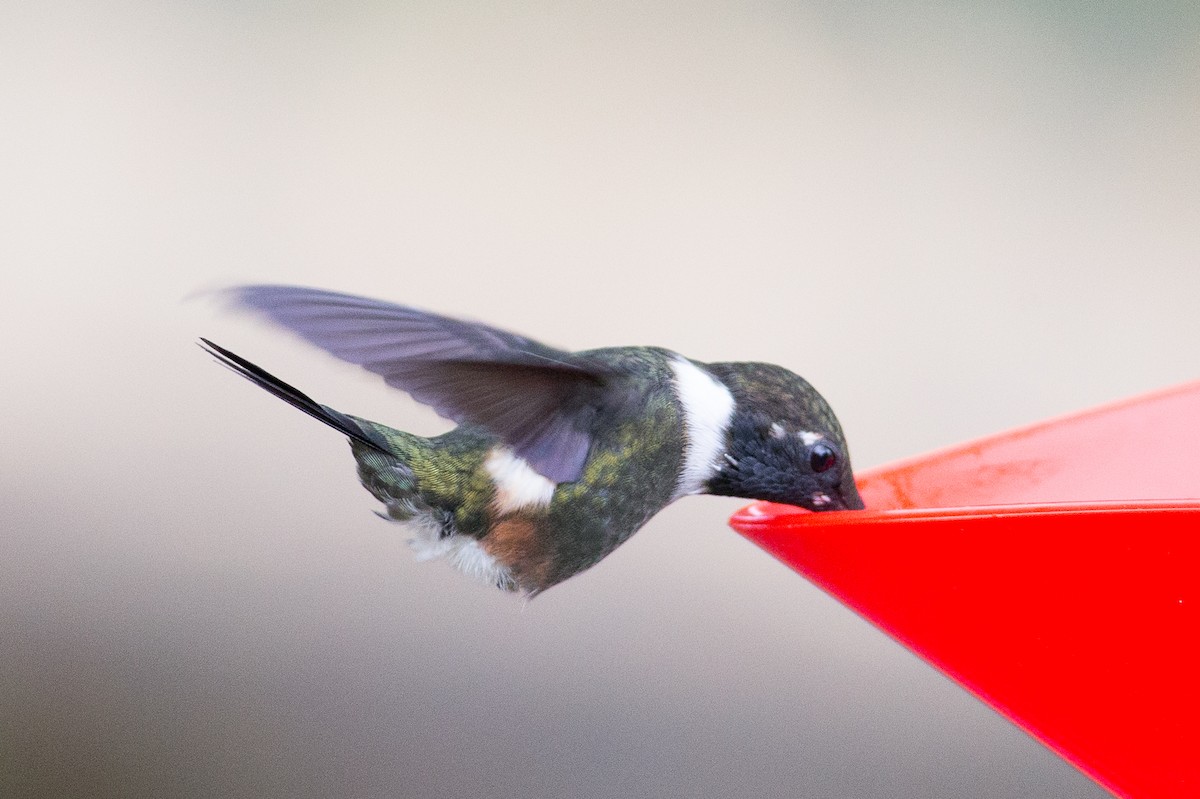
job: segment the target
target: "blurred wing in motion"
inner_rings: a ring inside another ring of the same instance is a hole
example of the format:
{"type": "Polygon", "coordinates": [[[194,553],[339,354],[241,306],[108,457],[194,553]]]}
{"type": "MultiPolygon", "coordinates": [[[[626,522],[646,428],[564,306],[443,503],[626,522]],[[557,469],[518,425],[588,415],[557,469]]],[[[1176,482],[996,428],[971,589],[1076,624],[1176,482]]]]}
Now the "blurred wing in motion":
{"type": "Polygon", "coordinates": [[[454,422],[478,425],[498,436],[534,469],[555,483],[578,480],[591,442],[590,427],[597,408],[612,400],[612,393],[621,391],[621,376],[579,357],[502,330],[373,299],[303,287],[272,285],[253,285],[231,289],[226,293],[236,305],[255,312],[343,360],[362,366],[454,422]]]}

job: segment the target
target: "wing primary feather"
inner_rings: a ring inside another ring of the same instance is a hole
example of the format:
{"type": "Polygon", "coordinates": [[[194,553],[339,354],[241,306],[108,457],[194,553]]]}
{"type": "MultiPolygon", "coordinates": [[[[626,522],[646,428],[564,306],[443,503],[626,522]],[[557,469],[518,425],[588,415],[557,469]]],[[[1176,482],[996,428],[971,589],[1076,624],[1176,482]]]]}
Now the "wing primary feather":
{"type": "Polygon", "coordinates": [[[242,307],[258,313],[339,358],[359,365],[455,422],[473,424],[494,433],[541,474],[559,483],[578,480],[591,443],[591,428],[595,407],[617,407],[626,384],[619,373],[588,357],[576,355],[503,330],[369,298],[294,286],[252,285],[228,290],[227,296],[242,307]]]}

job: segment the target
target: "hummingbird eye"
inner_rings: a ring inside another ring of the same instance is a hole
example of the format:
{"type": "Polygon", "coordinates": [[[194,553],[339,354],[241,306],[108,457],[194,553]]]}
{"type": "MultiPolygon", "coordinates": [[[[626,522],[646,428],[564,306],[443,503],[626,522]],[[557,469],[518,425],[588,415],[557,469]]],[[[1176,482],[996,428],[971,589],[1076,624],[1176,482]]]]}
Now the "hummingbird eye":
{"type": "Polygon", "coordinates": [[[814,473],[821,473],[827,471],[835,466],[837,462],[837,456],[832,447],[824,443],[817,443],[811,448],[809,456],[809,464],[814,473]]]}

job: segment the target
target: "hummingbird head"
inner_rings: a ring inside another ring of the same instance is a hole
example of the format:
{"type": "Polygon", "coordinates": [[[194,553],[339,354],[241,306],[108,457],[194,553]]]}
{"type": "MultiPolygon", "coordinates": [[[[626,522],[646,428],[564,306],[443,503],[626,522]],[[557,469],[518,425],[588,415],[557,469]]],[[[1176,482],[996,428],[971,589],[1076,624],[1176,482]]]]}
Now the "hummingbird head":
{"type": "Polygon", "coordinates": [[[787,369],[767,363],[708,363],[707,368],[727,386],[736,403],[725,436],[725,447],[705,488],[707,493],[765,500],[803,507],[813,511],[857,510],[865,507],[856,487],[844,434],[829,404],[807,381],[787,369]]]}

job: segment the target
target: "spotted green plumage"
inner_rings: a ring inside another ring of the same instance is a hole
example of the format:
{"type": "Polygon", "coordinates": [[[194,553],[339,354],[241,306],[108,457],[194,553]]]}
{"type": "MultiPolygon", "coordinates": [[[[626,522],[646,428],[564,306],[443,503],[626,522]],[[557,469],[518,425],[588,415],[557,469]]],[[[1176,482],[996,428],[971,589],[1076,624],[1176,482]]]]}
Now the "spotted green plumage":
{"type": "Polygon", "coordinates": [[[516,515],[533,527],[537,539],[529,544],[529,556],[538,559],[536,584],[512,585],[530,591],[542,590],[602,560],[673,499],[684,444],[679,406],[670,391],[661,390],[671,382],[665,351],[646,347],[586,353],[639,376],[626,411],[602,420],[580,480],[558,485],[547,508],[503,514],[494,507],[496,487],[484,464],[490,452],[504,443],[482,429],[465,424],[444,435],[426,439],[357,417],[347,417],[385,442],[393,457],[361,443],[351,442],[362,485],[387,508],[387,516],[398,521],[422,520],[443,526],[442,536],[466,535],[488,543],[488,536],[501,519],[516,515]],[[640,487],[636,494],[627,497],[629,484],[640,487]],[[569,537],[556,533],[570,529],[569,537]]]}
{"type": "Polygon", "coordinates": [[[360,481],[367,490],[386,507],[388,516],[397,521],[409,521],[421,513],[432,514],[447,527],[446,535],[459,533],[479,537],[486,531],[488,519],[487,507],[496,489],[482,464],[495,439],[483,430],[461,427],[436,438],[423,438],[368,420],[350,417],[362,427],[378,434],[393,453],[392,458],[358,442],[351,442],[360,481]]]}

